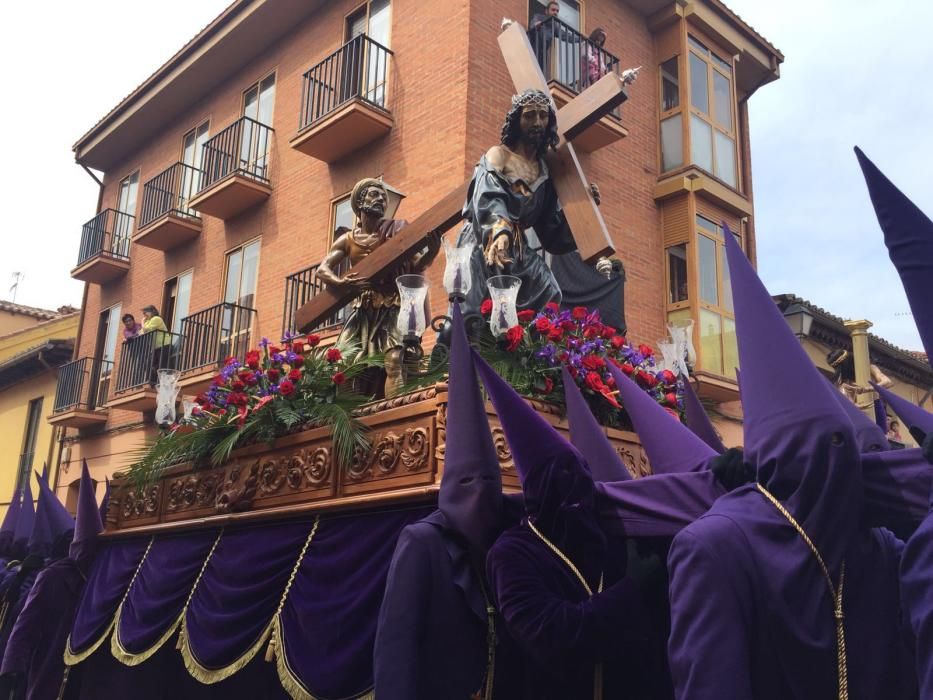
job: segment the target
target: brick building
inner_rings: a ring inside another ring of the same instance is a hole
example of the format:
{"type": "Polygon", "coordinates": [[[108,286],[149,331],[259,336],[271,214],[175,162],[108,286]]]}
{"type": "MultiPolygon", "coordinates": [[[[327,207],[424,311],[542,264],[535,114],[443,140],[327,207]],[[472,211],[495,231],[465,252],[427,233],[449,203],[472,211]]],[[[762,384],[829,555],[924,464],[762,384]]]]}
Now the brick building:
{"type": "MultiPolygon", "coordinates": [[[[497,139],[513,88],[496,41],[503,15],[524,22],[544,8],[533,0],[434,2],[391,0],[304,2],[296,0],[237,0],[75,143],[76,162],[103,174],[96,216],[83,225],[74,277],[87,282],[74,362],[62,372],[52,422],[69,428],[69,462],[87,458],[96,479],[126,465],[152,426],[153,394],[148,388],[149,339],[123,342],[119,318],[154,303],[173,332],[172,345],[189,394],[214,372],[219,359],[289,328],[297,304],[313,293],[313,269],[328,249],[335,227],[349,223],[349,189],[363,176],[378,176],[404,196],[396,216],[411,220],[468,177],[476,161],[497,139]]],[[[718,0],[562,0],[560,16],[566,25],[545,66],[556,96],[563,99],[586,86],[586,38],[597,26],[606,29],[605,62],[615,70],[644,67],[618,117],[608,115],[579,139],[583,169],[602,190],[601,210],[627,272],[626,307],[629,337],[649,344],[664,336],[666,321],[693,317],[702,393],[716,401],[735,400],[735,343],[720,220],[726,220],[754,260],[753,195],[747,101],[757,89],[778,77],[782,54],[718,0]]],[[[434,308],[443,307],[442,260],[431,269],[434,308]]]]}

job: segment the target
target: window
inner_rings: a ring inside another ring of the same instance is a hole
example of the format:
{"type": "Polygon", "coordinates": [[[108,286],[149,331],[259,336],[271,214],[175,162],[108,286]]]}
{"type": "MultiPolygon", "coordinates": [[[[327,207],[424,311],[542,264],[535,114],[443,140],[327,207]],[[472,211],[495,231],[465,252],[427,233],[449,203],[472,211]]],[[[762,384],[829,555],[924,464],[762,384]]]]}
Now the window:
{"type": "Polygon", "coordinates": [[[165,283],[162,306],[163,320],[171,332],[175,334],[180,334],[182,320],[189,314],[189,308],[193,271],[187,271],[169,280],[165,283]]]}
{"type": "Polygon", "coordinates": [[[669,292],[668,304],[674,304],[689,301],[689,291],[687,279],[688,264],[687,259],[687,243],[683,243],[667,248],[669,292]]]}
{"type": "Polygon", "coordinates": [[[714,175],[733,188],[738,187],[735,122],[734,114],[733,71],[731,62],[719,56],[691,35],[689,41],[690,130],[691,162],[714,175]]]}
{"type": "Polygon", "coordinates": [[[36,445],[39,428],[42,420],[42,410],[43,398],[39,397],[30,401],[28,407],[17,480],[16,485],[17,489],[21,488],[30,475],[34,466],[36,445]]]}
{"type": "Polygon", "coordinates": [[[200,187],[200,174],[203,151],[203,145],[209,140],[209,120],[183,135],[182,162],[187,167],[183,167],[178,210],[193,215],[198,214],[193,210],[188,209],[188,202],[200,187]]]}
{"type": "Polygon", "coordinates": [[[385,106],[387,70],[385,52],[363,42],[353,42],[357,37],[364,35],[381,46],[389,49],[390,35],[391,9],[389,0],[372,0],[356,10],[347,17],[345,28],[345,40],[347,44],[344,49],[341,66],[342,91],[341,102],[356,97],[361,97],[379,106],[385,106]]]}
{"type": "Polygon", "coordinates": [[[111,377],[117,344],[118,334],[122,325],[121,318],[121,306],[119,304],[101,312],[98,329],[95,377],[97,388],[94,406],[105,404],[109,396],[110,379],[111,377]]]}
{"type": "Polygon", "coordinates": [[[268,126],[272,126],[275,91],[275,74],[273,73],[251,86],[244,92],[243,105],[243,115],[268,126]]]}
{"type": "Polygon", "coordinates": [[[255,121],[244,120],[240,150],[240,170],[251,173],[260,178],[266,179],[271,131],[268,127],[272,126],[275,95],[275,74],[273,73],[253,85],[244,92],[243,103],[243,116],[255,121]]]}
{"type": "Polygon", "coordinates": [[[226,275],[224,301],[232,306],[224,308],[221,332],[221,350],[223,356],[242,356],[249,348],[249,343],[258,277],[259,254],[261,241],[257,239],[228,253],[226,259],[226,275]]]}
{"type": "Polygon", "coordinates": [[[118,199],[114,221],[110,248],[113,253],[124,258],[128,257],[129,253],[130,240],[133,232],[136,211],[139,176],[139,170],[120,181],[118,199]]]}
{"type": "Polygon", "coordinates": [[[661,157],[662,173],[681,167],[683,163],[683,118],[680,104],[679,57],[675,56],[661,63],[659,72],[661,84],[660,89],[661,104],[660,127],[661,157]]]}

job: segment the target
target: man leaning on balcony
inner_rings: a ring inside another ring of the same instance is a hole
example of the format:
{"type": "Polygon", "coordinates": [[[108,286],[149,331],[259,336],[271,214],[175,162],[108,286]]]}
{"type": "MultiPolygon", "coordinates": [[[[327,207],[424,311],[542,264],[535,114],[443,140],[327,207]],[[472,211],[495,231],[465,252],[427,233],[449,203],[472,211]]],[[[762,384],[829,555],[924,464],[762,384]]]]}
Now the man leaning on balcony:
{"type": "Polygon", "coordinates": [[[152,364],[149,381],[151,386],[155,386],[158,382],[158,370],[167,367],[172,340],[165,323],[161,317],[157,308],[153,305],[148,305],[142,309],[144,320],[142,326],[142,334],[155,333],[152,344],[152,364]]]}
{"type": "MultiPolygon", "coordinates": [[[[385,354],[385,395],[395,394],[405,384],[401,350],[402,340],[397,325],[400,302],[395,280],[398,275],[422,273],[431,263],[440,249],[440,234],[429,235],[427,246],[397,268],[373,280],[353,271],[354,266],[407,224],[404,220],[384,219],[388,198],[384,184],[379,179],[365,178],[357,183],[352,190],[350,203],[355,216],[354,228],[338,237],[318,267],[317,278],[329,285],[352,288],[358,292],[337,342],[357,346],[362,357],[385,354]],[[342,277],[335,272],[344,260],[349,260],[350,268],[342,277]]],[[[372,391],[378,395],[380,387],[374,386],[372,391]]]]}

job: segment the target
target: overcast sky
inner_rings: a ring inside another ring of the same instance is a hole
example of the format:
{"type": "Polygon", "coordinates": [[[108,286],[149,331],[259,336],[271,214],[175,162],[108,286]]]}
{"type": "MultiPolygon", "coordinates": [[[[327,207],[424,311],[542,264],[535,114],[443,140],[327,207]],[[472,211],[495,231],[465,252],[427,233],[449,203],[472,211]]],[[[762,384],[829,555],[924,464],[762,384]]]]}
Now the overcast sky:
{"type": "MultiPolygon", "coordinates": [[[[889,261],[851,147],[857,144],[924,210],[933,214],[931,126],[933,91],[926,80],[933,72],[933,52],[930,48],[933,4],[892,0],[855,3],[843,0],[786,0],[777,4],[752,0],[726,0],[730,6],[786,54],[780,80],[764,87],[750,101],[759,270],[771,293],[795,293],[841,317],[871,319],[874,332],[902,347],[920,349],[920,343],[899,281],[889,261]]],[[[16,301],[44,307],[81,303],[82,285],[68,277],[77,255],[81,224],[94,216],[98,186],[72,159],[72,143],[224,8],[228,0],[168,0],[147,4],[110,0],[88,0],[81,3],[6,3],[0,11],[0,64],[4,73],[5,98],[0,120],[4,143],[0,180],[5,226],[0,264],[0,298],[9,298],[13,271],[24,273],[16,301]]]]}

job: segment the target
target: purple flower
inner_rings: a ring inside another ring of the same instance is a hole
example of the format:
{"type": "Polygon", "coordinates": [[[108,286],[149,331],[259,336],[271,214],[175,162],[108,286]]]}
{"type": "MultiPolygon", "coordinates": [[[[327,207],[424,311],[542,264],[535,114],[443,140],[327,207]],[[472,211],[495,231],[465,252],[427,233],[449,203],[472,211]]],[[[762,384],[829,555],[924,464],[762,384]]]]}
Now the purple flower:
{"type": "MultiPolygon", "coordinates": [[[[259,343],[260,347],[266,349],[270,345],[270,341],[267,337],[262,337],[259,343]]],[[[291,334],[287,330],[285,339],[288,340],[291,334]]]]}

